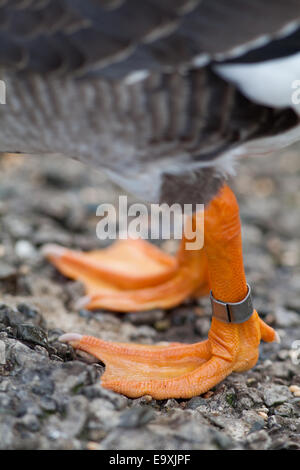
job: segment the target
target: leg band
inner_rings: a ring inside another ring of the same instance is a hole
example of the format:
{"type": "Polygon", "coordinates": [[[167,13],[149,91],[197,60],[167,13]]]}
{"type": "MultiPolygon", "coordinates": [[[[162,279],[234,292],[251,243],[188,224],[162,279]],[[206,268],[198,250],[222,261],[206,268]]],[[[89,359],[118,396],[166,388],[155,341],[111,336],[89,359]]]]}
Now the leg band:
{"type": "Polygon", "coordinates": [[[244,322],[250,318],[253,312],[253,308],[251,296],[251,290],[249,284],[247,284],[248,290],[246,297],[242,301],[234,303],[224,302],[218,300],[214,298],[211,291],[210,296],[212,307],[212,315],[219,320],[226,323],[235,323],[239,324],[244,322]]]}

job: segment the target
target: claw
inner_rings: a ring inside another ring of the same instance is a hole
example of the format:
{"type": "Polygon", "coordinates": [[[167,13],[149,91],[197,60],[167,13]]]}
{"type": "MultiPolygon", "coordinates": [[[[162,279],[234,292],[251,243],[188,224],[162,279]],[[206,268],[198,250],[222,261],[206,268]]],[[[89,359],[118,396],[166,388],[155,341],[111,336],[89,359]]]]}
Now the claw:
{"type": "Polygon", "coordinates": [[[274,330],[275,337],[274,342],[278,343],[279,345],[281,342],[281,340],[279,334],[275,331],[274,330]]]}
{"type": "Polygon", "coordinates": [[[60,336],[58,339],[60,342],[69,343],[72,345],[73,344],[75,345],[79,343],[83,336],[84,335],[82,335],[75,333],[68,333],[60,336]]]}
{"type": "Polygon", "coordinates": [[[91,303],[92,299],[91,297],[87,295],[80,298],[74,303],[74,308],[77,310],[85,309],[91,303]]]}

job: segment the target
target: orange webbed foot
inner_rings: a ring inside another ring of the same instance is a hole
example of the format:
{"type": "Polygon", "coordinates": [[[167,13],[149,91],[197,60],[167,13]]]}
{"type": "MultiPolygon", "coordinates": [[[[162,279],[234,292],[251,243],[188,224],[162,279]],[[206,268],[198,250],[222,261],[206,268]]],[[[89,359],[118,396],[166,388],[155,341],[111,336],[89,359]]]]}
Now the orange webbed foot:
{"type": "Polygon", "coordinates": [[[63,335],[60,340],[69,343],[75,348],[86,352],[98,358],[105,364],[106,368],[101,380],[102,386],[132,398],[149,395],[156,399],[177,398],[190,398],[204,393],[216,385],[234,371],[239,372],[246,370],[254,366],[258,358],[258,347],[261,339],[270,342],[278,339],[275,331],[264,323],[255,310],[252,317],[243,324],[227,324],[213,318],[208,340],[190,345],[177,343],[161,346],[154,346],[107,342],[94,337],[71,334],[63,335]]]}
{"type": "Polygon", "coordinates": [[[209,289],[207,270],[207,263],[204,252],[198,251],[191,252],[184,256],[184,250],[180,249],[177,256],[172,256],[159,249],[152,244],[142,239],[134,240],[129,239],[125,240],[119,240],[107,248],[86,253],[67,249],[57,245],[46,245],[43,249],[44,254],[64,275],[80,281],[84,284],[87,295],[77,303],[77,307],[92,309],[103,308],[108,310],[122,312],[147,310],[155,308],[170,308],[181,303],[184,299],[200,289],[202,293],[208,293],[209,289]]]}

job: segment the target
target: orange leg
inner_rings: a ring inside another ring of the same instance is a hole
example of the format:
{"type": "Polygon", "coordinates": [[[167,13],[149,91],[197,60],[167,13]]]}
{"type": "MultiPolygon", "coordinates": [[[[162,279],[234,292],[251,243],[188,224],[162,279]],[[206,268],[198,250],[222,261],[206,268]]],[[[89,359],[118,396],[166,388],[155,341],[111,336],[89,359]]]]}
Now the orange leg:
{"type": "MultiPolygon", "coordinates": [[[[137,397],[148,394],[157,399],[173,398],[187,398],[204,393],[234,371],[244,371],[254,366],[258,358],[258,347],[261,340],[268,341],[278,340],[276,333],[262,321],[254,309],[252,316],[243,323],[238,324],[226,323],[213,317],[207,341],[190,345],[174,343],[166,346],[146,346],[122,343],[111,343],[96,338],[74,334],[63,335],[60,340],[68,342],[76,348],[90,353],[105,363],[106,369],[102,379],[102,386],[131,397],[137,397]]],[[[204,249],[212,292],[215,298],[224,302],[240,302],[247,295],[247,286],[243,267],[241,233],[238,206],[230,187],[224,186],[215,199],[210,203],[205,212],[205,242],[204,249]]]]}

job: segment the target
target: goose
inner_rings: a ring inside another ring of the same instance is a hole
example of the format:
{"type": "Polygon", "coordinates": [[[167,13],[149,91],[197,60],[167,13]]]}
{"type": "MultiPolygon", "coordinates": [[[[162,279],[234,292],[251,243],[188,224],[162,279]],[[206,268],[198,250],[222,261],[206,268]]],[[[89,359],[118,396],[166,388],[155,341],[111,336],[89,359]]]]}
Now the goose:
{"type": "MultiPolygon", "coordinates": [[[[184,231],[177,255],[171,256],[145,240],[120,239],[106,249],[82,252],[55,245],[44,246],[44,254],[63,274],[84,284],[87,293],[80,304],[91,310],[99,308],[122,312],[174,307],[190,296],[211,295],[212,319],[207,341],[192,344],[142,345],[110,342],[77,333],[65,333],[60,339],[77,349],[90,353],[105,363],[106,368],[101,380],[102,386],[131,397],[150,395],[156,399],[193,397],[209,390],[233,372],[251,369],[258,361],[260,341],[279,341],[278,334],[260,318],[253,305],[243,266],[241,231],[238,203],[226,180],[235,172],[236,162],[247,156],[274,152],[300,139],[300,10],[298,0],[75,0],[0,0],[0,114],[0,153],[7,154],[40,155],[40,158],[68,157],[80,160],[91,170],[101,168],[121,187],[150,203],[204,205],[204,247],[191,250],[186,247],[189,239],[184,231]]],[[[199,231],[200,212],[195,211],[189,218],[190,227],[199,231]]]]}

